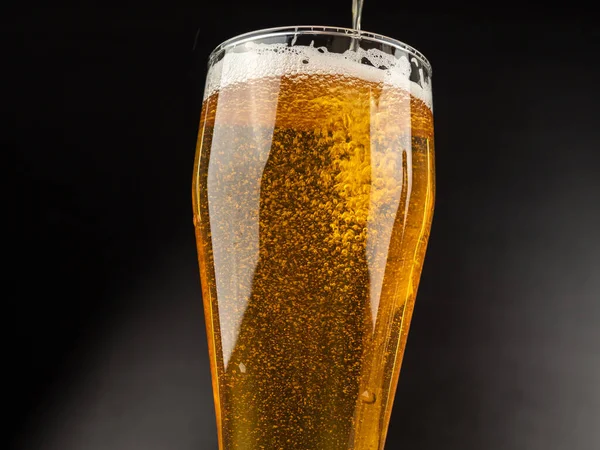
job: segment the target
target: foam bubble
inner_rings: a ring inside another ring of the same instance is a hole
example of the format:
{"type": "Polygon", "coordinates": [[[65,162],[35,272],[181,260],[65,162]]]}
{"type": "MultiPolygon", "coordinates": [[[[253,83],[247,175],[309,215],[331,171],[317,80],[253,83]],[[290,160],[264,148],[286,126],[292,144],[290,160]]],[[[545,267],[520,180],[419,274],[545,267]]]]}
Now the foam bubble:
{"type": "MultiPolygon", "coordinates": [[[[350,76],[403,89],[420,99],[432,110],[432,98],[431,85],[420,72],[420,84],[410,80],[411,71],[414,70],[407,56],[396,57],[376,49],[364,49],[348,50],[343,53],[331,53],[324,47],[304,46],[289,46],[285,44],[262,44],[249,42],[245,44],[243,52],[227,51],[222,59],[211,67],[208,74],[205,95],[205,99],[219,90],[233,84],[246,82],[266,77],[277,77],[301,74],[321,74],[350,76]],[[366,58],[371,65],[361,63],[366,58]]],[[[422,71],[416,62],[417,70],[422,71]]]]}

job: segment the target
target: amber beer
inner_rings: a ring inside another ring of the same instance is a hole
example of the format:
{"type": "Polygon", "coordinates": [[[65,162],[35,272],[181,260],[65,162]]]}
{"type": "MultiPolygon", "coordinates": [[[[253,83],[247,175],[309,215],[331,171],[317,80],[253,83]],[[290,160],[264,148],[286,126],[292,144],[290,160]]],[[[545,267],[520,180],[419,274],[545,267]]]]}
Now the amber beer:
{"type": "Polygon", "coordinates": [[[193,180],[193,207],[219,435],[220,450],[309,450],[383,449],[384,443],[432,219],[434,198],[433,120],[429,85],[413,81],[409,74],[420,67],[406,57],[366,51],[361,55],[337,54],[313,45],[294,45],[258,44],[238,47],[211,64],[202,112],[193,180]],[[385,69],[364,62],[366,57],[388,64],[385,69]]]}

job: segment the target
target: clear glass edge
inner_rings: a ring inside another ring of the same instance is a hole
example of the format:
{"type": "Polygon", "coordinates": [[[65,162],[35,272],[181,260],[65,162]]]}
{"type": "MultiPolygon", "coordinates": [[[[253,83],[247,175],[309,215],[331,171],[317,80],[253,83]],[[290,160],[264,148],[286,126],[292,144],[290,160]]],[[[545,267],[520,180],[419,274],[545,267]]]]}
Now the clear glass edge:
{"type": "Polygon", "coordinates": [[[419,60],[427,68],[430,78],[432,75],[432,66],[426,57],[419,51],[415,48],[403,42],[380,34],[359,30],[341,27],[325,26],[305,26],[286,26],[263,29],[256,30],[238,35],[226,40],[217,46],[209,55],[209,63],[212,64],[213,59],[222,51],[235,46],[258,39],[267,37],[300,34],[330,35],[335,36],[348,36],[363,39],[382,44],[390,45],[408,53],[419,60]]]}

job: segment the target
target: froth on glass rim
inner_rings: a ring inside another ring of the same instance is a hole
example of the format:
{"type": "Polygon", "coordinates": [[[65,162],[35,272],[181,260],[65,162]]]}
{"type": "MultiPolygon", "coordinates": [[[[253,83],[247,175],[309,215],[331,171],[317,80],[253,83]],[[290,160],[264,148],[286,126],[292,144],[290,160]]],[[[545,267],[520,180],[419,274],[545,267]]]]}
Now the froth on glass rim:
{"type": "Polygon", "coordinates": [[[369,81],[402,89],[424,102],[432,112],[431,65],[425,56],[413,47],[382,35],[345,28],[322,26],[293,26],[259,30],[234,37],[217,46],[209,56],[209,64],[204,99],[231,85],[255,79],[298,74],[328,75],[333,73],[344,76],[352,76],[369,81]]]}
{"type": "Polygon", "coordinates": [[[258,39],[269,37],[283,36],[292,34],[301,35],[319,35],[344,36],[360,40],[365,40],[381,44],[388,45],[408,53],[422,63],[428,71],[431,76],[432,72],[432,66],[426,57],[419,51],[415,48],[403,42],[383,35],[365,31],[341,27],[325,26],[307,26],[286,26],[262,29],[242,34],[231,38],[218,45],[211,53],[209,57],[209,63],[212,64],[222,51],[258,39]]]}

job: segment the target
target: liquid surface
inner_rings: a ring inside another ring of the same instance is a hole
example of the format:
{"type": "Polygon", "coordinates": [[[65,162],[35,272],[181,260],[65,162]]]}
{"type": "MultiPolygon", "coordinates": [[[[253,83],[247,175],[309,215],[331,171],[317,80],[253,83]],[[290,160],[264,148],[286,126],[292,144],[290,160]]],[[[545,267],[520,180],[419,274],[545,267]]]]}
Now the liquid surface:
{"type": "Polygon", "coordinates": [[[431,110],[423,100],[398,87],[342,74],[294,73],[267,78],[252,78],[210,92],[204,102],[194,174],[194,214],[221,449],[380,450],[383,446],[432,218],[434,196],[433,121],[431,110]]]}

